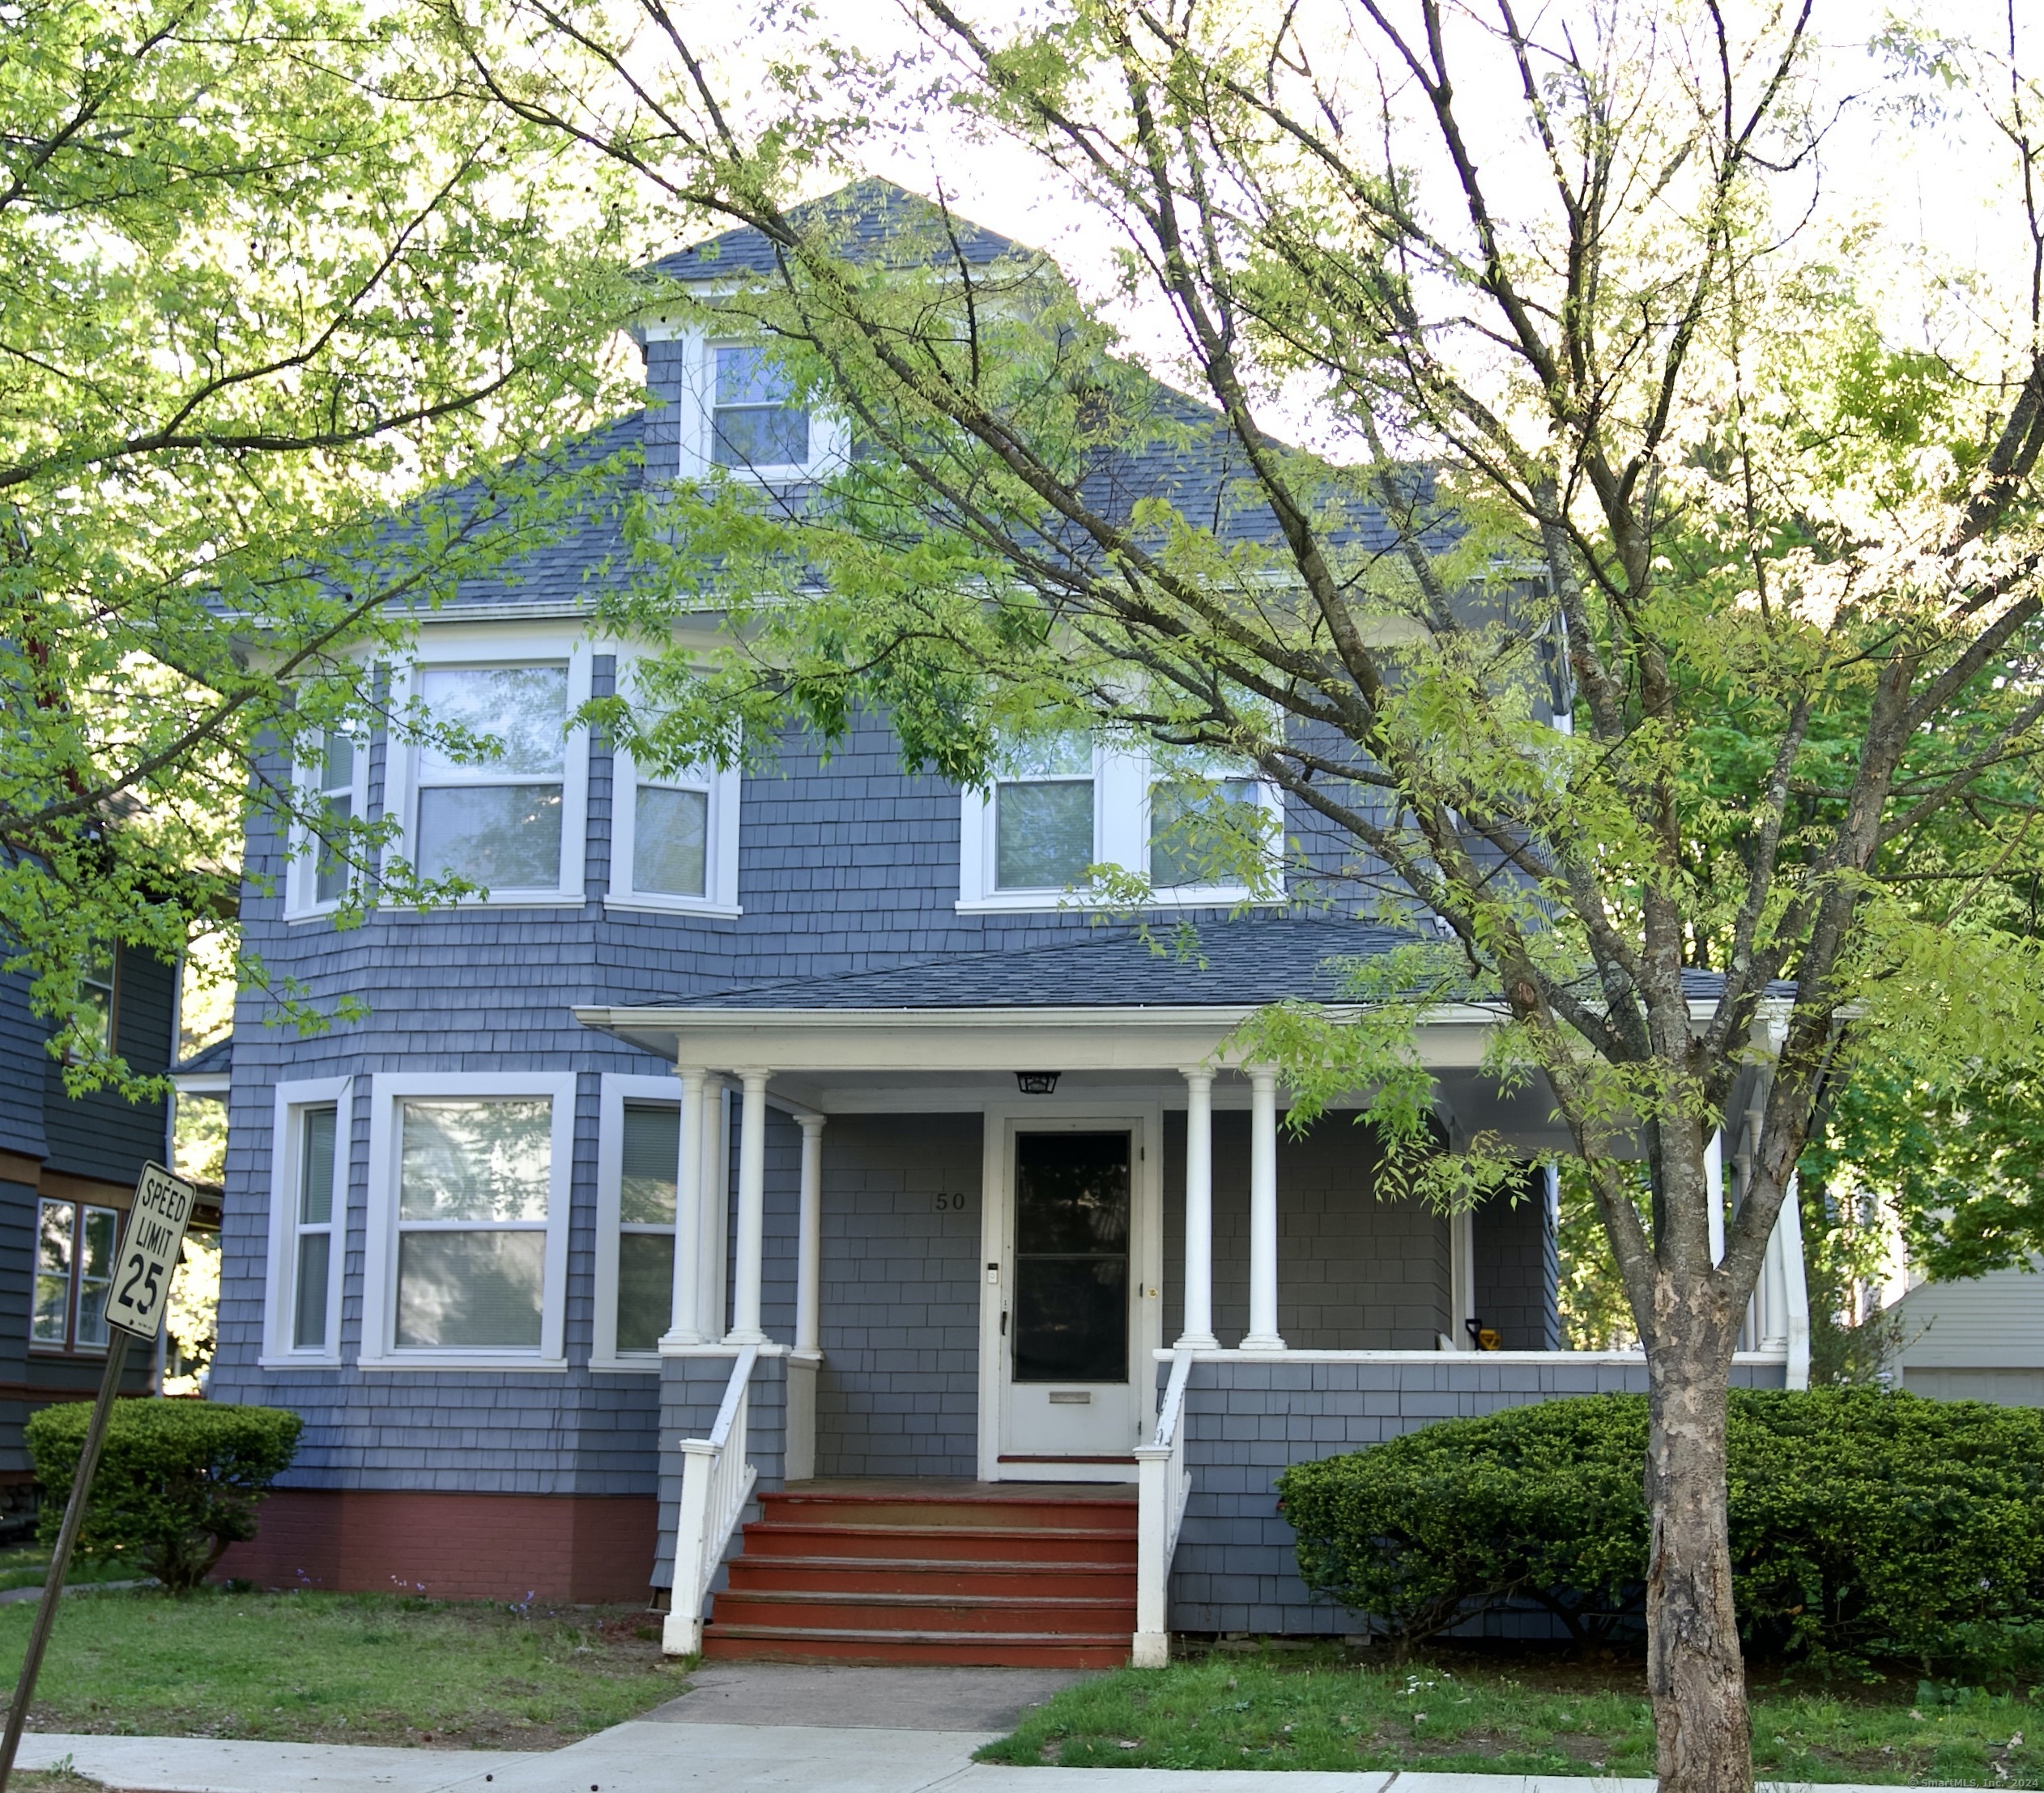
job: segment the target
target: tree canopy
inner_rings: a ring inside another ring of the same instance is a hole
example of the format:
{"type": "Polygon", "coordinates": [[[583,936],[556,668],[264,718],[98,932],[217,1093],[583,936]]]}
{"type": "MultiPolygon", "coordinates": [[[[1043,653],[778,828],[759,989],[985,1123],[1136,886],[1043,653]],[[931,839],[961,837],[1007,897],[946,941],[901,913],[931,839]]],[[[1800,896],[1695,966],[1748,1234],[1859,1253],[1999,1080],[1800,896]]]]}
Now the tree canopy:
{"type": "MultiPolygon", "coordinates": [[[[194,928],[230,926],[239,890],[241,828],[258,812],[312,830],[339,862],[367,867],[377,830],[255,768],[264,744],[313,760],[360,729],[377,697],[361,675],[369,650],[402,637],[407,607],[422,609],[552,529],[602,475],[586,464],[569,478],[542,450],[616,402],[601,347],[631,302],[613,215],[587,172],[505,112],[462,97],[412,14],[344,0],[15,0],[0,23],[0,960],[33,973],[35,1004],[55,1023],[74,1084],[132,1079],[98,1046],[79,1005],[79,972],[115,943],[174,958],[194,928]]],[[[296,991],[276,989],[287,1011],[317,1021],[296,991]]]]}

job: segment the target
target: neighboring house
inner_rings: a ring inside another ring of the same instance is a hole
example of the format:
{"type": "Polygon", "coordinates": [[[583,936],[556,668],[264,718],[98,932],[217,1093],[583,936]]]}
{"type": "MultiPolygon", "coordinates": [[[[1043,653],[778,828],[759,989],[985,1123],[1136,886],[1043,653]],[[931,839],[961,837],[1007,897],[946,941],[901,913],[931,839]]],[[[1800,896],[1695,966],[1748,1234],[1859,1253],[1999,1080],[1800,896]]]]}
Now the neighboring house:
{"type": "MultiPolygon", "coordinates": [[[[33,1511],[33,1479],[22,1434],[29,1415],[54,1401],[92,1398],[102,1376],[107,1340],[104,1306],[117,1233],[143,1165],[167,1158],[167,1109],[163,1101],[134,1103],[107,1090],[74,1098],[65,1092],[63,1059],[50,1053],[51,1024],[31,1011],[27,973],[0,973],[0,1531],[20,1527],[33,1511]]],[[[177,1024],[177,969],[144,953],[117,950],[87,973],[83,989],[107,1042],[140,1074],[161,1073],[170,1066],[177,1024]]],[[[132,1360],[124,1387],[144,1394],[153,1384],[155,1365],[146,1355],[132,1360]]]]}
{"type": "MultiPolygon", "coordinates": [[[[1384,951],[1405,935],[1275,905],[1242,917],[1239,889],[1176,886],[1157,906],[1198,926],[1197,957],[1163,953],[1063,894],[1088,862],[1150,863],[1152,769],[1141,753],[1075,740],[981,794],[903,771],[884,724],[868,718],[830,756],[791,735],[771,771],[653,778],[565,718],[630,675],[631,649],[590,632],[591,577],[619,545],[603,519],[500,586],[468,593],[427,619],[395,687],[508,742],[500,763],[456,766],[377,735],[304,773],[359,814],[396,818],[406,855],[488,883],[489,897],[425,911],[385,905],[345,932],[306,845],[258,833],[248,841],[247,945],[317,998],[359,998],[368,1018],[302,1040],[270,1029],[246,998],[232,1050],[216,1398],[288,1405],[307,1421],[296,1467],[224,1570],[273,1583],[573,1599],[655,1598],[675,1650],[691,1649],[714,1585],[713,1651],[976,1661],[1101,1661],[1156,1655],[1165,1631],[1328,1632],[1348,1622],[1306,1596],[1271,1485],[1284,1466],[1450,1416],[1581,1391],[1644,1386],[1641,1359],[1558,1352],[1552,1206],[1544,1178],[1457,1220],[1375,1195],[1371,1140],[1339,1111],[1295,1138],[1274,1075],[1216,1058],[1219,1043],[1259,1003],[1334,992],[1328,960],[1384,951]],[[723,1582],[735,1519],[761,1514],[723,1582]],[[1501,1352],[1476,1352],[1471,1322],[1501,1334],[1501,1352]]],[[[832,436],[828,420],[792,410],[749,351],[654,322],[643,334],[656,409],[615,424],[606,441],[643,443],[647,480],[699,467],[737,440],[769,482],[800,482],[832,436]]],[[[1426,1031],[1448,1132],[1495,1127],[1533,1153],[1561,1144],[1539,1092],[1503,1098],[1477,1072],[1488,1014],[1471,1008],[1426,1031]]],[[[707,280],[760,262],[764,245],[742,232],[669,266],[707,280]]],[[[1784,1299],[1737,1375],[1780,1386],[1794,1302],[1784,1299]]],[[[1226,478],[1219,455],[1190,454],[1144,476],[1186,489],[1226,478]]],[[[875,185],[854,194],[880,220],[906,196],[875,185]]],[[[719,619],[704,612],[679,626],[709,648],[719,619]]],[[[968,228],[967,253],[990,258],[1008,245],[968,228]]]]}
{"type": "Polygon", "coordinates": [[[2044,1407],[2044,1278],[2034,1260],[2032,1267],[1995,1271],[1965,1281],[1918,1283],[1887,1311],[1895,1318],[1897,1344],[1891,1364],[1898,1386],[1915,1393],[1949,1399],[1975,1399],[2044,1407]]]}

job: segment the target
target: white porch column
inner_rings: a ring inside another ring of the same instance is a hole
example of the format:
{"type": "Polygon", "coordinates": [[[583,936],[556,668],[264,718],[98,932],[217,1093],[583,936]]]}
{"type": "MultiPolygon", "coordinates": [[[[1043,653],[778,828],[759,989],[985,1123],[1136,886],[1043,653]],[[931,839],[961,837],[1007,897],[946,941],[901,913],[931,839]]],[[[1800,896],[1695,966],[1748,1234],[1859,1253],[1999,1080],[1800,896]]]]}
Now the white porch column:
{"type": "Polygon", "coordinates": [[[1450,1349],[1465,1352],[1476,1349],[1476,1341],[1471,1334],[1467,1322],[1479,1317],[1476,1310],[1474,1211],[1466,1208],[1451,1212],[1448,1217],[1450,1255],[1450,1349]]]}
{"type": "Polygon", "coordinates": [[[825,1118],[821,1115],[803,1114],[798,1118],[802,1135],[797,1285],[797,1312],[794,1344],[796,1351],[815,1352],[820,1349],[820,1207],[821,1190],[820,1137],[825,1118]]]}
{"type": "Polygon", "coordinates": [[[726,1085],[720,1076],[706,1080],[701,1144],[703,1191],[697,1251],[698,1282],[698,1324],[705,1342],[722,1339],[728,1322],[726,1233],[728,1220],[729,1185],[726,1135],[726,1085]]]}
{"type": "Polygon", "coordinates": [[[1721,1130],[1714,1131],[1704,1151],[1708,1207],[1709,1249],[1713,1265],[1722,1263],[1725,1250],[1725,1222],[1723,1136],[1721,1130]]]}
{"type": "Polygon", "coordinates": [[[679,1072],[682,1090],[679,1113],[676,1216],[670,1327],[661,1342],[679,1344],[700,1344],[709,1336],[703,1326],[700,1264],[705,1170],[701,1139],[704,1123],[705,1073],[696,1070],[679,1072]]]}
{"type": "Polygon", "coordinates": [[[764,1235],[764,1172],[767,1071],[755,1069],[739,1071],[743,1092],[739,1148],[739,1183],[732,1322],[723,1342],[728,1344],[755,1344],[767,1342],[760,1325],[764,1235]]]}
{"type": "Polygon", "coordinates": [[[1776,1231],[1781,1246],[1784,1283],[1786,1361],[1786,1386],[1791,1390],[1807,1390],[1809,1385],[1811,1344],[1807,1271],[1800,1224],[1799,1178],[1792,1173],[1776,1231]]]}
{"type": "Polygon", "coordinates": [[[1276,1074],[1273,1069],[1255,1068],[1251,1071],[1252,1107],[1251,1110],[1250,1329],[1238,1348],[1253,1351],[1283,1351],[1286,1347],[1278,1331],[1278,1228],[1276,1156],[1276,1074]]]}
{"type": "Polygon", "coordinates": [[[1211,1327],[1212,1236],[1211,1207],[1211,1071],[1196,1068],[1184,1071],[1188,1092],[1184,1204],[1184,1288],[1182,1333],[1176,1344],[1179,1349],[1216,1348],[1219,1342],[1211,1327]]]}

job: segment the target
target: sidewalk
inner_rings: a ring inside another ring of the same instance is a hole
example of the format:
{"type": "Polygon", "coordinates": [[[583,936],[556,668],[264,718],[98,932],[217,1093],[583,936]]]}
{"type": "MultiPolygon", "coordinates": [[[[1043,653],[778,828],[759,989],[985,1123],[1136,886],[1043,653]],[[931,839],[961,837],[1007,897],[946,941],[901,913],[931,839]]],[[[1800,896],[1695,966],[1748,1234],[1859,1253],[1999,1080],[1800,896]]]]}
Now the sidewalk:
{"type": "MultiPolygon", "coordinates": [[[[67,1758],[79,1773],[126,1793],[1654,1793],[1652,1780],[1413,1773],[1018,1768],[972,1764],[972,1752],[1011,1729],[1020,1714],[1078,1676],[1034,1671],[824,1668],[713,1666],[696,1674],[690,1693],[643,1716],[552,1753],[466,1752],[219,1740],[34,1734],[23,1739],[21,1767],[51,1768],[67,1758]]],[[[1877,1793],[1876,1789],[1840,1787],[1826,1793],[1877,1793]]]]}

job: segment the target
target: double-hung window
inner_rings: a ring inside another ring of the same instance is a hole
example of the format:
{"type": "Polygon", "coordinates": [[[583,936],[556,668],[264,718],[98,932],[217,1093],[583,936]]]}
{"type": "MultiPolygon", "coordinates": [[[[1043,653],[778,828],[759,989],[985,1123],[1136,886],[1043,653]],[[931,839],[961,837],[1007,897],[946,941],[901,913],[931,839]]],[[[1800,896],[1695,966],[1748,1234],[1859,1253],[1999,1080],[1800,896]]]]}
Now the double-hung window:
{"type": "Polygon", "coordinates": [[[1245,883],[1243,856],[1261,848],[1264,813],[1263,786],[1245,771],[1217,756],[1186,749],[1152,754],[1148,795],[1148,878],[1153,888],[1161,891],[1238,886],[1245,883]]]}
{"type": "Polygon", "coordinates": [[[340,845],[350,824],[363,817],[367,806],[368,753],[365,743],[350,728],[331,728],[310,737],[293,773],[307,822],[295,829],[286,892],[287,914],[300,917],[327,913],[350,896],[360,870],[340,845]]]}
{"type": "Polygon", "coordinates": [[[1278,793],[1238,763],[1201,752],[1123,746],[1071,732],[1009,742],[1000,752],[988,790],[962,793],[960,907],[964,911],[1041,910],[1107,900],[1087,888],[1092,867],[1124,868],[1147,883],[1149,902],[1159,908],[1233,902],[1265,892],[1256,855],[1275,832],[1282,812],[1278,793]]]}
{"type": "Polygon", "coordinates": [[[993,790],[992,887],[996,892],[1059,892],[1078,883],[1097,858],[1097,793],[1095,743],[1088,735],[1074,731],[1016,743],[1007,749],[993,790]]]}
{"type": "Polygon", "coordinates": [[[80,974],[77,995],[80,1011],[76,1029],[82,1045],[91,1052],[105,1055],[115,1050],[117,1035],[117,948],[97,945],[92,950],[80,974]]]}
{"type": "Polygon", "coordinates": [[[811,459],[811,417],[808,410],[797,402],[787,373],[762,349],[756,346],[723,344],[709,347],[710,461],[715,465],[756,471],[780,472],[805,468],[811,459]]]}
{"type": "Polygon", "coordinates": [[[286,1082],[277,1086],[272,1133],[269,1290],[263,1361],[274,1364],[337,1361],[339,1353],[341,1284],[345,1248],[350,1144],[351,1084],[347,1078],[286,1082]]]}
{"type": "Polygon", "coordinates": [[[104,1350],[108,1340],[105,1306],[113,1271],[119,1217],[116,1209],[47,1197],[39,1202],[30,1337],[32,1346],[54,1350],[104,1350]]]}
{"type": "Polygon", "coordinates": [[[415,863],[427,878],[459,876],[493,890],[558,889],[562,883],[568,669],[561,665],[484,668],[427,668],[419,675],[419,696],[434,721],[496,742],[496,751],[483,757],[456,754],[442,741],[421,746],[416,803],[415,863]]]}
{"type": "Polygon", "coordinates": [[[573,1074],[378,1076],[375,1080],[364,1362],[438,1361],[461,1367],[559,1366],[562,1356],[564,1289],[575,1086],[573,1074]]]}

